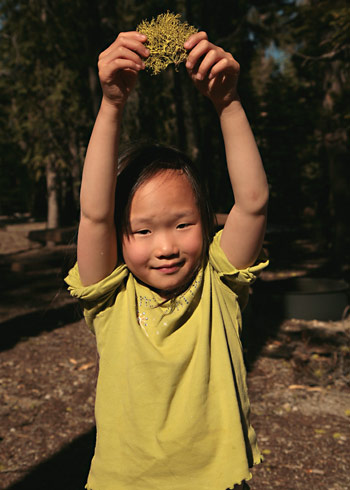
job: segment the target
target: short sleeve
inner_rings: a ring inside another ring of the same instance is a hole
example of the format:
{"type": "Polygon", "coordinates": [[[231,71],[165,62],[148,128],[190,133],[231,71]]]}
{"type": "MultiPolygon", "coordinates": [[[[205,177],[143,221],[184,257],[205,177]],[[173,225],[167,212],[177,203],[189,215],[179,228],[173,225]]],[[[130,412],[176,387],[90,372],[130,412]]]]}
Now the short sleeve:
{"type": "Polygon", "coordinates": [[[129,272],[128,268],[125,264],[119,265],[109,276],[94,284],[87,286],[83,285],[80,278],[78,265],[77,263],[69,272],[65,280],[67,284],[70,295],[80,300],[84,311],[84,315],[90,328],[91,326],[91,322],[94,317],[108,305],[112,298],[114,298],[119,288],[124,284],[129,272]]]}
{"type": "Polygon", "coordinates": [[[249,287],[256,279],[259,273],[266,267],[267,267],[269,262],[263,251],[259,256],[255,264],[244,269],[236,269],[229,261],[221,247],[220,242],[222,231],[221,229],[215,236],[210,246],[209,253],[209,263],[217,273],[223,283],[227,285],[231,290],[237,294],[241,309],[245,307],[247,303],[249,294],[249,287]]]}

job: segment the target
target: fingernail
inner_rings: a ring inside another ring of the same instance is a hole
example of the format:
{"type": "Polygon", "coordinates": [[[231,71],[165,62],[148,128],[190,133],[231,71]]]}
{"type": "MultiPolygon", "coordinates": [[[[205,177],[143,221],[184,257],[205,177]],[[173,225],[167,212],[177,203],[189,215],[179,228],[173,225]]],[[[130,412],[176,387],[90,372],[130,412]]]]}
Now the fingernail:
{"type": "Polygon", "coordinates": [[[198,73],[196,76],[196,79],[199,80],[203,80],[203,78],[204,78],[202,74],[198,73]]]}
{"type": "Polygon", "coordinates": [[[193,66],[192,62],[188,61],[186,63],[186,67],[190,69],[194,67],[193,66]]]}

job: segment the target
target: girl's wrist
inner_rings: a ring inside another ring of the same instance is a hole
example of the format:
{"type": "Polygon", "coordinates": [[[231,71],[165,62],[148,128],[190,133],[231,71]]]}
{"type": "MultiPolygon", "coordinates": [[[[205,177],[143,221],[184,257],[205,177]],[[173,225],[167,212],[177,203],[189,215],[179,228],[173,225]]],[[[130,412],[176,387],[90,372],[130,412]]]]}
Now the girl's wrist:
{"type": "Polygon", "coordinates": [[[219,103],[214,103],[214,106],[220,118],[232,117],[232,116],[244,111],[239,97],[237,96],[238,97],[228,103],[223,102],[219,103]]]}
{"type": "Polygon", "coordinates": [[[112,120],[114,120],[119,119],[122,115],[124,108],[125,103],[119,103],[117,104],[113,103],[104,97],[102,97],[102,99],[99,112],[103,116],[112,120]]]}

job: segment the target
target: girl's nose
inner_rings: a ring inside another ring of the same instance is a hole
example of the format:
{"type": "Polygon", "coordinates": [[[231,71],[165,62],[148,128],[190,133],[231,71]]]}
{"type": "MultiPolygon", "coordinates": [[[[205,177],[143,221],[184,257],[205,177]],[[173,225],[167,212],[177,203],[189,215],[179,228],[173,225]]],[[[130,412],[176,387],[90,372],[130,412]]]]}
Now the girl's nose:
{"type": "Polygon", "coordinates": [[[178,245],[176,243],[172,238],[172,237],[166,234],[159,238],[156,249],[156,256],[159,258],[166,257],[170,257],[178,255],[179,251],[178,245]]]}

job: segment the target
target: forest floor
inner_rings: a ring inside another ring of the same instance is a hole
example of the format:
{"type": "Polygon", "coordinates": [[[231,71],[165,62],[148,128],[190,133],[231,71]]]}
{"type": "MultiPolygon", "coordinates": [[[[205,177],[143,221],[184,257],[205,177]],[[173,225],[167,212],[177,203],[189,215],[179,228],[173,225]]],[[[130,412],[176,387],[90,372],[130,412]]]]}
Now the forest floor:
{"type": "MultiPolygon", "coordinates": [[[[67,269],[75,251],[74,246],[57,245],[51,248],[35,245],[26,239],[26,230],[19,228],[0,229],[0,261],[1,287],[0,324],[2,329],[0,359],[0,489],[23,490],[76,490],[83,489],[93,451],[95,434],[93,406],[97,367],[97,359],[94,338],[87,329],[77,307],[65,290],[62,279],[62,267],[67,269]]],[[[252,412],[251,417],[265,461],[253,469],[252,490],[274,489],[293,490],[310,489],[339,490],[350,489],[349,458],[350,426],[350,318],[329,322],[313,320],[284,319],[260,310],[249,323],[244,341],[248,371],[248,380],[252,412]]],[[[260,280],[271,281],[300,273],[313,274],[324,267],[325,259],[310,251],[310,244],[302,243],[304,252],[296,263],[288,265],[272,261],[271,267],[260,280]]]]}

